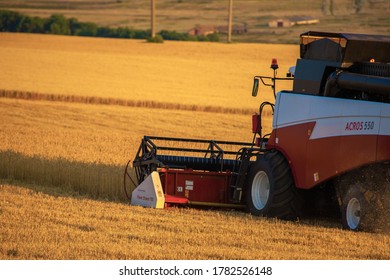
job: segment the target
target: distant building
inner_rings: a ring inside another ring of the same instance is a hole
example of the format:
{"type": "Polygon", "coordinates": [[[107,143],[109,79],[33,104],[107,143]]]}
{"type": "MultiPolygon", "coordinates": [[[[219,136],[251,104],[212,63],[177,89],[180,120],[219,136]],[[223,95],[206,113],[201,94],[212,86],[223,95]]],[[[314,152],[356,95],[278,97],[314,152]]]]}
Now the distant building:
{"type": "Polygon", "coordinates": [[[290,18],[280,19],[273,20],[268,22],[268,26],[271,27],[291,27],[295,25],[315,24],[319,23],[319,19],[310,17],[294,17],[290,18]]]}

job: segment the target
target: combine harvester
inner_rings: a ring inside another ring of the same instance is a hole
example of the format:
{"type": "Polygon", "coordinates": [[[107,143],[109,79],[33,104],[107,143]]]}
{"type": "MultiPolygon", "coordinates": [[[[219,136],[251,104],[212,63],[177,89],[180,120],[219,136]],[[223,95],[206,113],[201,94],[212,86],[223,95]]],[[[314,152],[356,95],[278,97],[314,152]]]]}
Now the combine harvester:
{"type": "Polygon", "coordinates": [[[125,190],[133,205],[163,208],[170,205],[195,205],[217,207],[243,207],[254,215],[294,220],[302,216],[304,212],[318,210],[319,205],[325,205],[321,210],[327,210],[333,202],[340,209],[343,228],[351,230],[371,230],[372,219],[380,219],[381,210],[389,210],[390,158],[390,36],[315,32],[311,31],[300,35],[300,57],[285,78],[278,78],[275,73],[278,68],[276,59],[272,60],[273,77],[255,76],[252,95],[256,97],[260,83],[273,88],[276,103],[264,102],[259,106],[259,113],[252,117],[253,140],[249,143],[145,136],[132,163],[139,185],[130,195],[129,190],[132,183],[130,160],[125,172],[125,190]],[[272,133],[266,135],[262,134],[262,115],[266,106],[273,111],[272,133]],[[275,83],[279,80],[293,80],[293,89],[275,92],[275,83]]]}

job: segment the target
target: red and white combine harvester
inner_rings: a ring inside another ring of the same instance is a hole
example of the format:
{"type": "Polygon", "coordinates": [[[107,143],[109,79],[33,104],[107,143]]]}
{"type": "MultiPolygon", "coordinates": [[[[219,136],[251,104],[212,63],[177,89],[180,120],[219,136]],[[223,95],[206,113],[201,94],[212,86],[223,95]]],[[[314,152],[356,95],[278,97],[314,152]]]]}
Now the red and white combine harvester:
{"type": "Polygon", "coordinates": [[[383,210],[389,210],[390,171],[390,36],[329,33],[311,31],[300,35],[300,57],[285,79],[276,77],[277,61],[272,61],[273,77],[255,76],[252,95],[256,97],[260,83],[273,87],[276,103],[264,102],[259,106],[259,113],[252,116],[253,141],[249,143],[145,136],[131,167],[129,160],[125,173],[125,190],[132,204],[161,208],[171,205],[199,205],[215,207],[243,207],[254,215],[293,220],[311,212],[325,212],[335,205],[341,210],[341,220],[344,228],[352,230],[370,229],[373,219],[378,220],[383,210]],[[262,114],[265,107],[273,111],[272,133],[262,134],[262,114]],[[276,80],[293,80],[293,89],[275,92],[276,80]],[[130,194],[131,168],[135,168],[138,187],[130,194]]]}

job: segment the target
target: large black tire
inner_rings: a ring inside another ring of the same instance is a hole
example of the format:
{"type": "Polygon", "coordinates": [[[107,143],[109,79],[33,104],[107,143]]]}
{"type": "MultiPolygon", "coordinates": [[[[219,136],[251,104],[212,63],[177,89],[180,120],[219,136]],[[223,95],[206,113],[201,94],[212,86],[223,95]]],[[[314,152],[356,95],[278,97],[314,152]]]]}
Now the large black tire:
{"type": "Polygon", "coordinates": [[[283,155],[275,151],[270,151],[258,157],[256,162],[251,169],[250,175],[246,190],[247,207],[249,212],[254,215],[261,216],[274,217],[285,220],[295,220],[301,216],[302,212],[303,200],[295,186],[289,164],[283,155]]]}

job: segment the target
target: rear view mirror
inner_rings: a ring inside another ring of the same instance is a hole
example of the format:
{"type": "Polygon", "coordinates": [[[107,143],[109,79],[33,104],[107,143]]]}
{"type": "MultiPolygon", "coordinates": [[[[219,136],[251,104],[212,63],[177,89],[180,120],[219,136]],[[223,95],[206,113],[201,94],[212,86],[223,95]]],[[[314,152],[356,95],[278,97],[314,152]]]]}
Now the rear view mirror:
{"type": "Polygon", "coordinates": [[[255,97],[257,96],[259,84],[259,80],[256,76],[254,79],[254,82],[252,92],[252,96],[255,97]]]}

